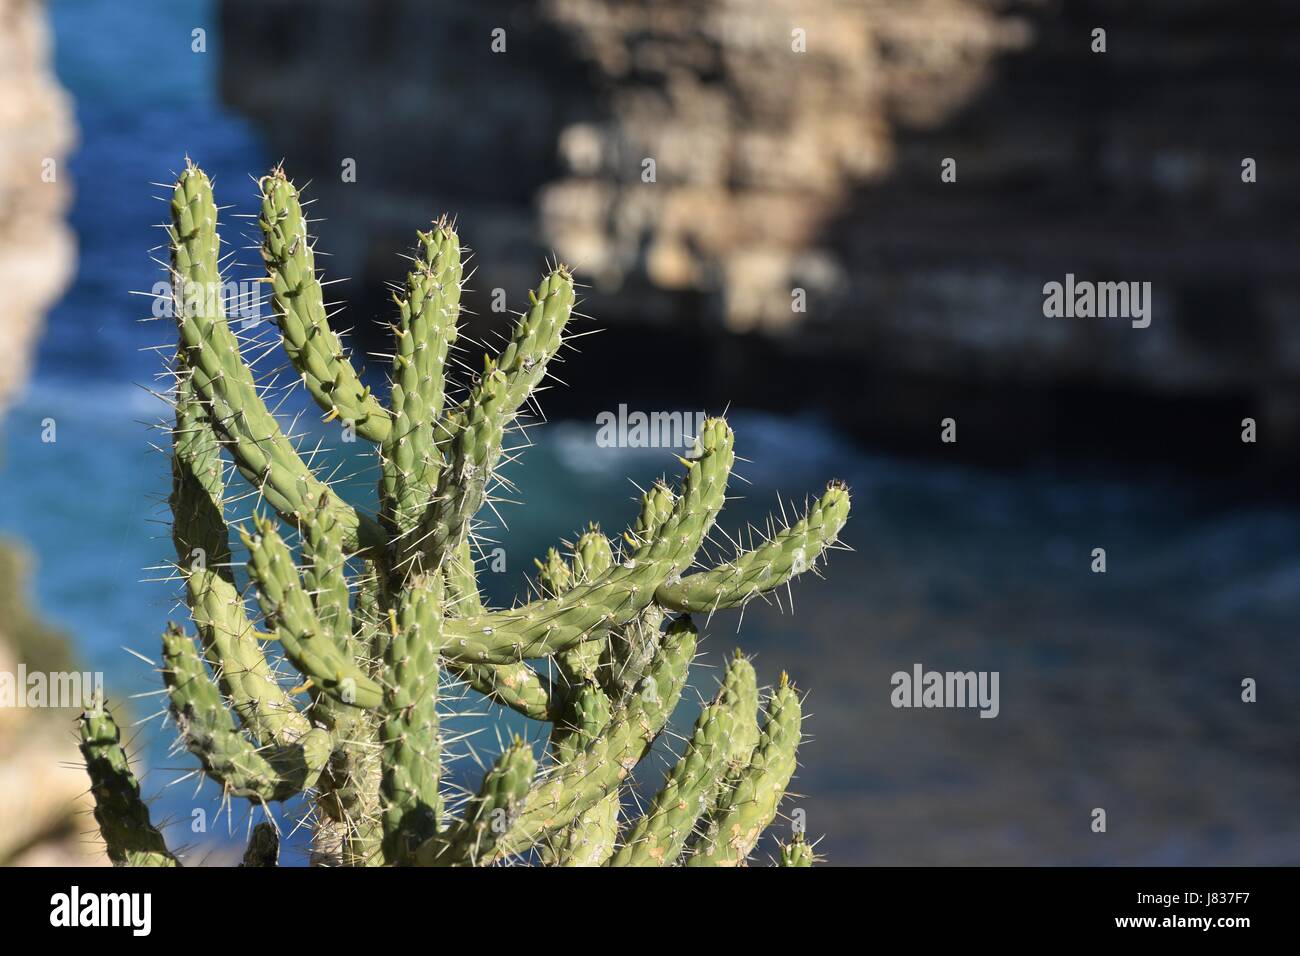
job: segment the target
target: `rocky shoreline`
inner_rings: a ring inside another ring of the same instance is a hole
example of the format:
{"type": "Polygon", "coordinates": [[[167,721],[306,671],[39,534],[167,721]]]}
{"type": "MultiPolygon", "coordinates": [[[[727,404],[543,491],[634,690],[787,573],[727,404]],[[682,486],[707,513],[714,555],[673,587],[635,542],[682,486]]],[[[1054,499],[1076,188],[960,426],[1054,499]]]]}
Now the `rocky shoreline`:
{"type": "MultiPolygon", "coordinates": [[[[222,0],[225,99],[252,118],[334,219],[319,226],[332,271],[365,316],[386,317],[381,294],[392,253],[406,247],[417,224],[443,208],[459,214],[480,271],[470,306],[490,318],[493,287],[519,296],[548,253],[570,260],[588,283],[586,311],[632,344],[636,361],[661,368],[689,341],[703,342],[702,368],[722,378],[707,387],[745,405],[781,404],[774,381],[869,440],[934,450],[939,417],[967,413],[995,456],[1022,446],[1107,450],[1269,468],[1294,454],[1300,419],[1300,355],[1288,332],[1300,300],[1300,242],[1292,228],[1300,141],[1289,122],[1294,86],[1282,37],[1296,18],[1281,2],[1260,2],[1243,18],[1224,5],[1160,1],[1133,10],[1102,2],[935,0],[908,4],[836,0],[768,3],[601,0],[481,3],[449,13],[409,1],[376,5],[222,0]],[[1071,273],[1092,281],[1151,282],[1151,326],[1044,316],[1044,287],[1071,273]],[[1246,415],[1258,419],[1267,454],[1226,444],[1246,415]],[[852,388],[817,380],[841,366],[852,371],[852,388]],[[1092,52],[1095,25],[1107,27],[1107,52],[1092,52]],[[1253,159],[1257,181],[1243,182],[1243,159],[1253,159]],[[339,174],[346,159],[355,162],[355,183],[339,174]],[[503,30],[504,50],[492,52],[493,30],[503,30]],[[1176,440],[1153,441],[1152,424],[1176,440]],[[876,383],[898,384],[907,402],[876,383]],[[1152,423],[1144,407],[1172,416],[1152,423]]],[[[353,318],[363,348],[369,323],[353,318]]]]}

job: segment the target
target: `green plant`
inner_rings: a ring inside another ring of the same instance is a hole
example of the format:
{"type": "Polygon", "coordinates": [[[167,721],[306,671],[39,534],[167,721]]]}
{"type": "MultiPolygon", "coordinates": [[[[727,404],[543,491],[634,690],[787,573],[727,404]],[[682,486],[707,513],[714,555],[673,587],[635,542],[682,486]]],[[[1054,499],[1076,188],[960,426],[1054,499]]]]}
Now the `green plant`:
{"type": "MultiPolygon", "coordinates": [[[[742,865],[773,818],[793,772],[801,718],[799,696],[784,676],[768,701],[761,728],[755,670],[738,652],[660,792],[639,816],[620,822],[630,773],[665,727],[683,692],[698,638],[691,615],[738,607],[810,569],[834,542],[850,511],[849,491],[834,481],[799,520],[716,568],[690,570],[721,508],[733,462],[732,432],[722,418],[706,421],[677,489],[658,481],[643,495],[639,518],[616,543],[592,526],[565,557],[553,548],[539,566],[536,599],[511,609],[487,610],[476,585],[473,526],[503,454],[503,441],[562,345],[575,298],[573,277],[562,265],[543,278],[502,353],[486,361],[460,401],[448,400],[446,373],[457,332],[463,261],[458,236],[445,218],[420,235],[403,293],[396,296],[390,403],[384,407],[358,378],[329,323],[298,193],[278,168],[260,181],[262,250],[276,323],[289,358],[321,409],[378,447],[379,507],[373,516],[346,503],[309,467],[267,406],[218,299],[222,255],[211,185],[202,170],[189,164],[174,186],[169,234],[178,346],[175,357],[172,532],[197,640],[172,623],[163,636],[162,669],[173,717],[186,747],[227,794],[263,803],[314,794],[314,860],[332,865],[472,865],[523,859],[562,865],[742,865]],[[542,759],[518,737],[500,754],[476,793],[454,806],[443,778],[438,685],[461,681],[500,706],[551,725],[542,759]],[[245,606],[228,537],[224,454],[277,517],[259,513],[239,533],[262,626],[245,606]],[[297,687],[280,680],[281,659],[302,675],[297,687]]],[[[175,865],[140,798],[111,716],[83,717],[82,736],[103,836],[117,864],[175,865]]],[[[269,866],[277,858],[273,830],[259,826],[244,863],[269,866]]],[[[781,855],[794,865],[811,863],[811,851],[800,840],[781,855]]]]}

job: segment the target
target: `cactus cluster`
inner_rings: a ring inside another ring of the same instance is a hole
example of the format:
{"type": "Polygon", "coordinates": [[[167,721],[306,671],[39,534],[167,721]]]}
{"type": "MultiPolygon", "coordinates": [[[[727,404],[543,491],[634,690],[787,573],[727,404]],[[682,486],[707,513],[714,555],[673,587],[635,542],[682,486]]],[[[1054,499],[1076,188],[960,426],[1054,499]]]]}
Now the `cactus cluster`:
{"type": "MultiPolygon", "coordinates": [[[[554,548],[540,561],[533,599],[504,610],[485,608],[476,580],[476,516],[492,492],[506,437],[562,348],[575,303],[574,277],[559,265],[533,290],[506,346],[459,392],[449,392],[447,375],[457,344],[464,258],[457,232],[445,217],[420,234],[405,285],[396,296],[388,405],[362,383],[331,326],[298,192],[279,167],[259,181],[261,246],[274,318],[290,361],[323,414],[375,445],[379,463],[378,506],[370,513],[346,502],[310,467],[270,407],[217,296],[224,259],[211,183],[189,162],[173,186],[168,233],[175,320],[172,533],[194,634],[172,622],[163,634],[161,667],[170,713],[184,745],[226,795],[262,804],[308,795],[315,862],[326,865],[485,865],[503,861],[564,865],[744,865],[776,812],[794,771],[801,730],[801,698],[785,676],[763,703],[752,665],[737,651],[659,792],[641,803],[632,792],[630,774],[670,722],[698,647],[695,617],[742,606],[813,568],[836,539],[849,513],[849,491],[834,481],[801,517],[715,568],[694,565],[723,505],[734,458],[732,430],[722,418],[707,420],[675,486],[662,479],[644,493],[636,522],[614,541],[593,525],[563,553],[554,548]],[[515,737],[486,771],[476,792],[458,799],[441,772],[448,743],[440,726],[440,696],[456,683],[550,728],[543,748],[515,737]],[[245,560],[236,561],[226,521],[232,505],[227,457],[255,494],[255,515],[237,530],[245,560]]],[[[111,715],[85,714],[80,732],[103,841],[117,865],[180,865],[149,817],[111,715]]],[[[274,825],[257,826],[243,864],[274,865],[279,853],[274,825]]],[[[799,836],[778,853],[781,865],[809,866],[813,850],[799,836]]]]}

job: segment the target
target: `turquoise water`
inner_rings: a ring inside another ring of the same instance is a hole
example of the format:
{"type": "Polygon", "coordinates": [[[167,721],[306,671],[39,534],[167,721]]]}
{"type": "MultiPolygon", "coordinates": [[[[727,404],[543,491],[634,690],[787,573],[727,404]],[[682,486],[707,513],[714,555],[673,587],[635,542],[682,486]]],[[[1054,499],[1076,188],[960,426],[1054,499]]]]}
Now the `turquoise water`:
{"type": "MultiPolygon", "coordinates": [[[[710,621],[696,689],[709,693],[719,660],[737,643],[753,654],[765,683],[786,669],[810,695],[802,766],[788,810],[801,810],[831,859],[841,863],[1300,863],[1297,705],[1300,701],[1300,651],[1293,635],[1300,598],[1300,513],[1250,499],[1228,482],[1209,483],[1159,469],[1137,476],[1077,463],[1001,472],[901,460],[858,449],[819,420],[768,417],[741,410],[733,414],[744,478],[722,522],[730,532],[760,521],[782,493],[800,500],[833,476],[849,480],[855,495],[853,520],[824,580],[804,580],[777,604],[748,608],[740,635],[734,613],[710,621]],[[942,670],[999,670],[1002,714],[986,721],[969,711],[896,710],[889,705],[890,675],[917,662],[942,670]],[[1259,680],[1259,703],[1239,702],[1240,680],[1259,680]],[[1106,575],[1090,573],[1091,550],[1100,546],[1109,554],[1106,575]],[[1090,833],[1090,811],[1107,808],[1108,833],[1090,833]]],[[[4,425],[0,530],[26,538],[38,556],[37,599],[50,617],[73,634],[88,666],[105,671],[109,688],[142,718],[159,711],[157,674],[123,647],[155,657],[158,632],[177,611],[175,587],[157,580],[172,552],[164,518],[169,467],[149,426],[166,411],[150,393],[166,331],[129,290],[147,290],[161,274],[149,258],[166,208],[150,200],[190,153],[216,176],[222,202],[248,203],[250,174],[271,162],[254,131],[215,102],[212,80],[220,43],[207,3],[54,2],[59,71],[76,98],[82,143],[72,162],[81,260],[75,284],[51,316],[33,384],[4,425]],[[190,29],[209,23],[209,54],[190,53],[190,29]],[[57,442],[40,441],[45,418],[57,421],[57,442]]],[[[522,503],[503,507],[507,572],[486,577],[486,591],[500,604],[522,589],[533,558],[592,519],[613,531],[633,519],[635,490],[674,464],[664,452],[597,448],[594,408],[589,418],[533,429],[534,445],[509,473],[522,503]]],[[[247,820],[239,813],[204,836],[188,834],[193,809],[217,810],[213,787],[195,793],[188,757],[167,755],[171,732],[156,719],[138,728],[159,813],[177,822],[171,840],[225,852],[247,820]]],[[[369,501],[374,466],[359,460],[348,494],[369,501]]],[[[565,379],[580,388],[585,368],[580,354],[566,364],[565,379]]],[[[335,432],[320,432],[330,454],[343,454],[335,432]]],[[[490,734],[475,745],[491,754],[490,734]]]]}

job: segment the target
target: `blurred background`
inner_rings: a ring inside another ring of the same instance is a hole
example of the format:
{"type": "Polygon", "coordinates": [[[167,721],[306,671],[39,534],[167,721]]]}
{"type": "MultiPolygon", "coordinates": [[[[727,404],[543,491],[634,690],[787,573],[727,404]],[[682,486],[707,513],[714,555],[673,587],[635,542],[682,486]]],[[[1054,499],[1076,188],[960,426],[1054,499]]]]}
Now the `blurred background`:
{"type": "MultiPolygon", "coordinates": [[[[524,589],[533,558],[593,519],[614,530],[634,515],[636,489],[674,464],[665,450],[597,446],[599,411],[729,411],[748,484],[722,517],[731,532],[842,477],[854,490],[854,513],[823,580],[803,580],[779,602],[713,618],[694,686],[710,694],[721,658],[739,643],[770,684],[784,668],[810,696],[795,808],[834,864],[1264,864],[1300,862],[1300,653],[1293,635],[1300,602],[1300,267],[1300,78],[1296,8],[1279,1],[984,0],[482,0],[476,4],[265,0],[0,0],[0,402],[5,403],[0,474],[0,668],[102,670],[113,701],[130,709],[146,794],[198,859],[231,860],[249,825],[246,811],[217,820],[218,794],[195,783],[158,714],[158,675],[124,647],[151,657],[179,594],[166,578],[168,463],[151,428],[168,410],[152,395],[167,334],[143,296],[160,280],[162,194],[188,154],[214,177],[231,244],[247,247],[256,178],[279,159],[313,198],[323,260],[358,359],[385,348],[386,283],[401,279],[414,231],[448,210],[475,254],[468,331],[481,339],[507,327],[492,290],[517,309],[551,256],[570,263],[586,286],[587,331],[543,399],[548,420],[510,476],[523,503],[504,507],[506,570],[485,583],[499,604],[524,589]],[[890,676],[919,662],[929,669],[1000,671],[1000,715],[890,707],[890,676]],[[1044,317],[1042,285],[1066,277],[1152,283],[1152,323],[1044,317]],[[1258,702],[1242,703],[1242,679],[1258,681],[1258,702]],[[940,420],[952,417],[958,441],[940,442],[940,420]],[[1107,833],[1090,830],[1095,807],[1107,810],[1107,833]],[[211,817],[206,833],[191,832],[196,807],[211,817]],[[1107,573],[1090,570],[1097,547],[1107,550],[1107,573]]],[[[94,861],[70,713],[0,710],[0,862],[94,861]]],[[[369,501],[376,473],[370,460],[348,460],[352,500],[369,501]]],[[[257,252],[245,250],[229,278],[254,278],[257,252]]],[[[356,454],[320,428],[329,455],[356,454]]]]}

